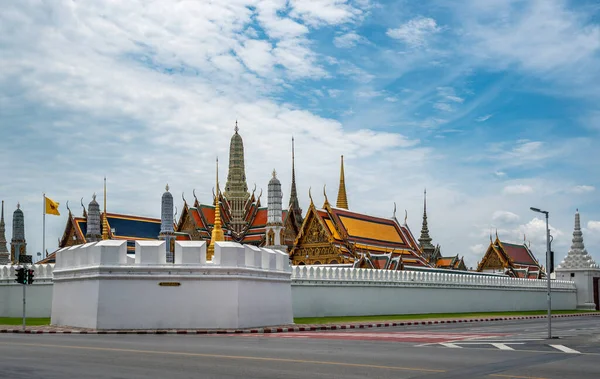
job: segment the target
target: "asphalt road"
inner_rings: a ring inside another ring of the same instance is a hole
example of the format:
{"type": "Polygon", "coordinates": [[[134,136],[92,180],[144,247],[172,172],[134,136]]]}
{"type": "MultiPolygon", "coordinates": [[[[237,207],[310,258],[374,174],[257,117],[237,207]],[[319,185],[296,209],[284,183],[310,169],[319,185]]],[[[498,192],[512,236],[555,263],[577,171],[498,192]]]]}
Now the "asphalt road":
{"type": "Polygon", "coordinates": [[[544,320],[533,320],[370,329],[345,331],[262,335],[220,335],[216,336],[174,335],[40,335],[0,334],[0,378],[169,378],[422,378],[532,378],[600,378],[600,318],[583,317],[553,320],[553,330],[561,338],[545,340],[546,324],[544,320]]]}

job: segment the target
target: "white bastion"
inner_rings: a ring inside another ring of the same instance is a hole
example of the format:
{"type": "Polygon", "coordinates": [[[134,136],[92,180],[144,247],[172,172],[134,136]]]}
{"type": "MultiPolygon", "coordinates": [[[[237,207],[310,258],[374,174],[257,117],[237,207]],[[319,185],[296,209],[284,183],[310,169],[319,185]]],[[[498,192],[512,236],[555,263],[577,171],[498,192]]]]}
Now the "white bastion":
{"type": "Polygon", "coordinates": [[[66,248],[57,252],[54,270],[54,284],[51,320],[52,325],[102,329],[228,329],[293,324],[291,288],[291,271],[287,254],[280,251],[229,242],[216,242],[213,261],[206,261],[206,243],[202,241],[175,241],[174,263],[166,263],[164,241],[136,241],[135,259],[128,258],[126,241],[107,240],[66,248]]]}

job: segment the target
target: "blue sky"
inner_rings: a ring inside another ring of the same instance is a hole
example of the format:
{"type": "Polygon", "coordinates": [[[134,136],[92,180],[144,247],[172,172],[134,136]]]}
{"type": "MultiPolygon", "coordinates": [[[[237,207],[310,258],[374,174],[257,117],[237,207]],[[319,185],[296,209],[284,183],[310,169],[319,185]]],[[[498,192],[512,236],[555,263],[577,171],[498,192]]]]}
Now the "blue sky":
{"type": "MultiPolygon", "coordinates": [[[[7,203],[8,239],[11,233],[10,216],[18,201],[23,205],[30,254],[41,250],[42,192],[61,203],[62,217],[47,217],[47,248],[53,251],[66,221],[66,201],[77,215],[81,213],[80,198],[87,204],[94,192],[101,193],[103,176],[108,177],[109,211],[159,217],[161,195],[168,181],[180,209],[182,192],[189,202],[194,188],[201,202],[210,202],[214,156],[225,162],[236,118],[245,143],[248,184],[265,190],[273,167],[278,171],[287,199],[289,195],[291,136],[296,138],[297,176],[302,208],[308,208],[308,188],[327,187],[330,198],[336,195],[340,155],[344,154],[350,210],[391,217],[395,201],[401,214],[406,208],[410,227],[416,235],[420,229],[423,187],[428,187],[430,233],[445,255],[463,255],[471,267],[482,257],[492,229],[507,241],[529,240],[538,258],[543,256],[544,222],[528,209],[532,205],[549,210],[559,260],[569,249],[575,209],[581,210],[585,242],[591,254],[600,262],[599,144],[600,118],[600,6],[597,1],[379,1],[363,0],[186,2],[98,1],[90,2],[54,1],[19,1],[5,5],[0,16],[0,173],[0,197],[7,203]]],[[[324,200],[315,194],[318,205],[324,200]]]]}

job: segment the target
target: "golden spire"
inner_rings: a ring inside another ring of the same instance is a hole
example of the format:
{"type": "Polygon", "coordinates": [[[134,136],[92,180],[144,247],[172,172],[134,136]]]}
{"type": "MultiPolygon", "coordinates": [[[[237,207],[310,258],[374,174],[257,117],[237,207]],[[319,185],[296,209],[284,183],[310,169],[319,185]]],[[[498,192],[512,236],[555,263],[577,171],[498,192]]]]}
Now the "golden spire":
{"type": "Polygon", "coordinates": [[[107,199],[106,180],[106,176],[104,179],[104,213],[102,227],[102,239],[104,240],[108,240],[109,238],[109,226],[107,218],[107,199]]]}
{"type": "Polygon", "coordinates": [[[345,185],[344,165],[343,158],[343,154],[341,157],[341,161],[340,180],[337,200],[336,205],[337,209],[338,208],[348,209],[348,204],[345,185]]]}
{"type": "Polygon", "coordinates": [[[219,191],[218,168],[218,157],[216,163],[216,185],[215,208],[215,216],[214,223],[212,231],[210,244],[208,248],[207,256],[207,260],[211,260],[214,255],[214,250],[215,242],[220,241],[224,241],[224,233],[222,228],[220,210],[219,200],[219,196],[220,190],[219,191]]]}

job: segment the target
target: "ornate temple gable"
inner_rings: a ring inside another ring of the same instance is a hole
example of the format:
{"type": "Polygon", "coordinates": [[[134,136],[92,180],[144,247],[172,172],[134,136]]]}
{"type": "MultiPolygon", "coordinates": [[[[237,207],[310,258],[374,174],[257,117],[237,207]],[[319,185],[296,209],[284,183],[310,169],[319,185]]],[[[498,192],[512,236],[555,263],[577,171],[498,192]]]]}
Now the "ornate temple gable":
{"type": "Polygon", "coordinates": [[[301,225],[296,219],[296,213],[293,212],[290,206],[290,210],[287,213],[286,217],[284,219],[284,223],[283,236],[282,240],[284,244],[288,246],[288,254],[292,249],[301,227],[301,225]]]}
{"type": "Polygon", "coordinates": [[[77,224],[77,218],[73,217],[70,211],[62,238],[59,241],[58,247],[62,248],[86,243],[85,237],[80,229],[77,224]]]}
{"type": "Polygon", "coordinates": [[[496,270],[509,268],[510,264],[508,259],[501,250],[499,246],[499,240],[496,240],[496,242],[491,242],[487,249],[485,254],[478,266],[477,271],[482,271],[488,269],[496,269],[496,270]]]}
{"type": "Polygon", "coordinates": [[[175,231],[183,231],[184,225],[184,223],[188,220],[189,216],[189,209],[187,204],[184,200],[184,204],[178,221],[176,226],[175,231]]]}
{"type": "Polygon", "coordinates": [[[333,238],[323,220],[322,220],[313,204],[311,204],[299,233],[294,244],[294,246],[290,254],[292,258],[293,264],[328,264],[332,262],[341,263],[340,250],[332,243],[333,238]]]}

